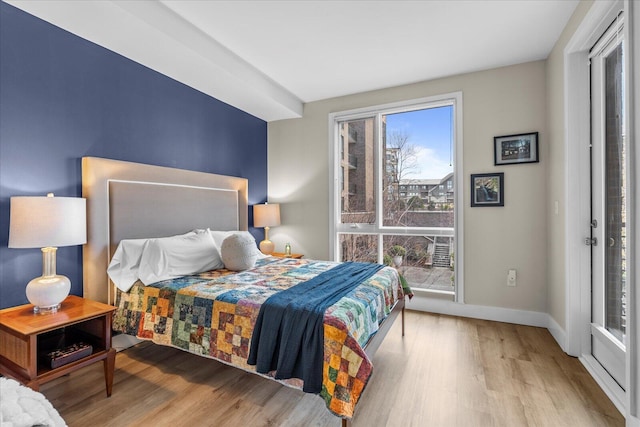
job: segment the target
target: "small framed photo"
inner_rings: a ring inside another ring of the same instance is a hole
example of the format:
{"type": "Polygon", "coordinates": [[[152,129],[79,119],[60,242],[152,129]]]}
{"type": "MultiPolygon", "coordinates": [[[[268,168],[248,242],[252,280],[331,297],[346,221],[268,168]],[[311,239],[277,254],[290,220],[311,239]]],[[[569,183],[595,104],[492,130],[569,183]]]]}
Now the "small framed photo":
{"type": "Polygon", "coordinates": [[[504,173],[486,173],[482,174],[471,174],[471,207],[481,207],[504,206],[504,173]]]}
{"type": "Polygon", "coordinates": [[[538,137],[538,131],[531,133],[523,134],[500,136],[494,137],[494,153],[495,165],[503,165],[523,163],[534,163],[539,162],[538,137]]]}

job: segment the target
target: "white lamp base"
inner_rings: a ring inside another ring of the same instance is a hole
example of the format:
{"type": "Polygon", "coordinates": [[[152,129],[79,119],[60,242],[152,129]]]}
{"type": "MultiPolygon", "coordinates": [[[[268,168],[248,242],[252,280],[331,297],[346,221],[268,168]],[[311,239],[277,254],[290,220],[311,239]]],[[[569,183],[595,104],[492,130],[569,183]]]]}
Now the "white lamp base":
{"type": "Polygon", "coordinates": [[[44,314],[55,313],[60,308],[60,304],[69,294],[71,286],[70,280],[66,276],[58,275],[41,276],[34,279],[29,282],[26,288],[26,296],[30,303],[34,305],[34,313],[44,314]]]}
{"type": "Polygon", "coordinates": [[[274,251],[275,247],[274,243],[269,240],[264,239],[260,242],[259,246],[260,250],[263,254],[268,255],[272,254],[274,251]]]}

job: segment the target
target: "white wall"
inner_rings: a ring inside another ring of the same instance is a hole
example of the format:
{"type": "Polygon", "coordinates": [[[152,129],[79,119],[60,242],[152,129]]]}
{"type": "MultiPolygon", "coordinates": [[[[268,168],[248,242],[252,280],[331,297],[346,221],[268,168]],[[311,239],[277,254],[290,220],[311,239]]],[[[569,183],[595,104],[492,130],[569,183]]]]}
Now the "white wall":
{"type": "MultiPolygon", "coordinates": [[[[302,252],[309,258],[327,259],[329,252],[329,182],[328,113],[459,91],[463,93],[464,138],[465,302],[474,305],[467,309],[446,307],[453,314],[465,315],[470,311],[480,317],[502,319],[522,319],[523,324],[537,324],[547,315],[548,325],[561,344],[567,327],[567,265],[566,234],[569,220],[565,219],[567,193],[565,189],[568,156],[576,153],[566,152],[565,71],[565,48],[595,2],[583,0],[578,6],[547,60],[463,75],[306,104],[303,118],[269,123],[268,134],[269,193],[271,201],[282,203],[282,226],[272,229],[272,237],[281,251],[285,241],[290,241],[295,252],[302,252]],[[493,166],[492,136],[529,131],[540,131],[540,164],[514,165],[497,168],[493,166]],[[505,171],[505,208],[469,208],[469,173],[505,171]],[[518,269],[518,288],[506,288],[506,271],[510,268],[518,269]]],[[[637,362],[640,345],[638,273],[634,270],[631,278],[629,333],[627,423],[640,427],[640,369],[637,362]]],[[[640,31],[636,23],[640,21],[640,3],[625,2],[632,29],[631,51],[635,77],[640,69],[640,31]]],[[[638,183],[640,149],[632,142],[636,161],[633,224],[635,228],[635,247],[640,239],[640,187],[638,183]]],[[[640,84],[634,81],[634,118],[640,119],[640,84]]],[[[640,266],[640,250],[633,251],[634,266],[640,266]]],[[[636,119],[632,135],[638,142],[640,134],[636,119]]]]}
{"type": "Polygon", "coordinates": [[[565,139],[566,128],[565,124],[564,49],[591,7],[592,2],[581,2],[577,7],[547,60],[546,72],[547,110],[548,145],[549,153],[547,189],[549,208],[546,213],[547,219],[547,252],[548,312],[561,328],[566,328],[565,237],[565,213],[566,205],[565,182],[566,178],[565,139]],[[555,201],[558,201],[558,212],[555,212],[555,201]]]}
{"type": "Polygon", "coordinates": [[[545,60],[529,63],[316,102],[305,105],[303,118],[272,122],[268,126],[269,201],[281,203],[282,226],[271,229],[271,237],[280,251],[286,241],[290,241],[294,252],[302,252],[309,258],[326,259],[329,254],[329,113],[459,91],[463,93],[464,179],[465,302],[471,304],[543,312],[547,311],[547,214],[548,210],[547,183],[547,166],[549,162],[549,145],[546,126],[546,103],[545,60]],[[493,136],[538,131],[540,140],[540,163],[495,167],[493,163],[493,136]],[[496,172],[505,172],[505,206],[501,208],[469,208],[469,177],[471,173],[496,172]],[[518,269],[518,287],[506,287],[506,275],[509,268],[518,269]]]}

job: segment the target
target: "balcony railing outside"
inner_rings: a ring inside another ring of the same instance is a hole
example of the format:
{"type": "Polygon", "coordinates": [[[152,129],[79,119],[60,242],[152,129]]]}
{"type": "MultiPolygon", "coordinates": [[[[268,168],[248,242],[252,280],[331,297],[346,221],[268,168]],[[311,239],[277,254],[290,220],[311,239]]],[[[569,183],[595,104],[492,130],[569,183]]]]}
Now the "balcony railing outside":
{"type": "Polygon", "coordinates": [[[352,169],[356,169],[358,164],[357,157],[357,156],[353,154],[349,154],[348,157],[349,167],[352,169]]]}
{"type": "MultiPolygon", "coordinates": [[[[413,290],[425,290],[450,293],[455,293],[455,271],[453,239],[453,231],[443,229],[439,235],[423,235],[415,236],[384,234],[383,239],[383,263],[396,266],[413,290]],[[394,258],[399,246],[403,252],[401,258],[394,258]]],[[[376,235],[358,234],[341,234],[340,239],[341,245],[342,261],[378,262],[378,239],[376,235]]]]}

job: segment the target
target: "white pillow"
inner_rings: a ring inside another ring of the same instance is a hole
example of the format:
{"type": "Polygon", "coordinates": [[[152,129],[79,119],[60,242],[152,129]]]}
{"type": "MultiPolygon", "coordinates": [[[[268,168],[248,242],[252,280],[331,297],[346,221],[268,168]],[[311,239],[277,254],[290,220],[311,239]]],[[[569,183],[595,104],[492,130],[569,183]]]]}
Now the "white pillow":
{"type": "Polygon", "coordinates": [[[128,291],[138,279],[138,272],[144,248],[149,239],[124,239],[119,244],[114,254],[108,267],[107,272],[111,280],[118,288],[124,292],[128,291]]]}
{"type": "Polygon", "coordinates": [[[237,271],[243,271],[251,268],[255,265],[257,257],[255,239],[248,233],[233,233],[222,241],[221,252],[222,260],[224,263],[226,269],[237,271]]]}
{"type": "Polygon", "coordinates": [[[248,231],[219,231],[209,230],[209,231],[213,238],[218,248],[221,248],[224,240],[228,237],[235,234],[244,235],[253,240],[253,245],[255,254],[257,258],[264,258],[268,256],[264,254],[258,249],[255,239],[248,231]]]}
{"type": "Polygon", "coordinates": [[[207,231],[163,238],[150,239],[145,247],[140,261],[139,276],[140,280],[146,285],[169,279],[225,267],[221,260],[219,251],[211,235],[207,231]]]}
{"type": "Polygon", "coordinates": [[[215,244],[220,248],[222,247],[222,243],[226,237],[227,237],[234,233],[234,231],[216,231],[208,229],[207,229],[214,240],[215,244]]]}

